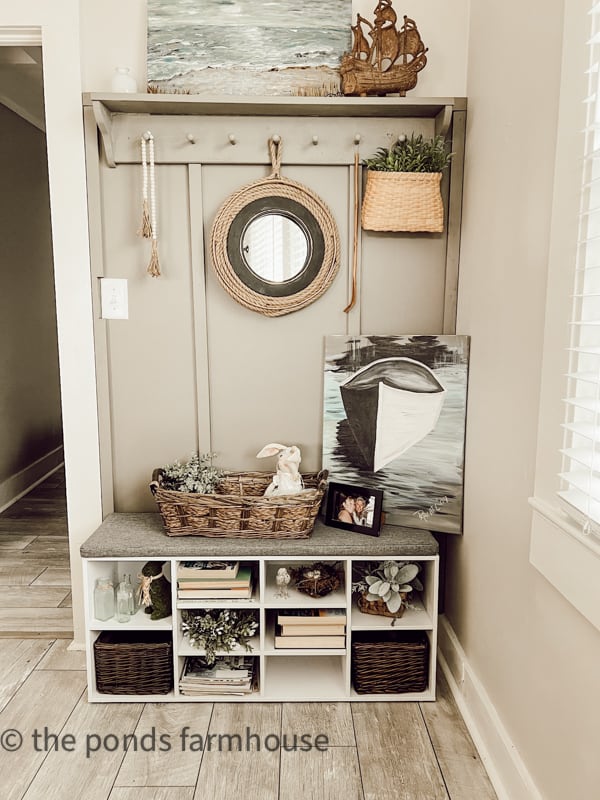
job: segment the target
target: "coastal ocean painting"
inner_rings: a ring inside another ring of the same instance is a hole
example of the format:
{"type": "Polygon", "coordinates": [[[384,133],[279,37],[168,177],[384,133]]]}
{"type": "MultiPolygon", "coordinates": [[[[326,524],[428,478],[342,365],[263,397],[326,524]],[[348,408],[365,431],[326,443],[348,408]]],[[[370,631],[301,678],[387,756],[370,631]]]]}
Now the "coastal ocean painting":
{"type": "Polygon", "coordinates": [[[339,91],[339,68],[342,54],[350,49],[352,5],[350,0],[305,0],[301,3],[283,0],[148,0],[147,70],[149,87],[162,92],[182,91],[197,94],[261,95],[334,94],[339,91]]]}
{"type": "Polygon", "coordinates": [[[332,481],[384,490],[383,508],[389,523],[446,533],[462,533],[464,449],[469,351],[469,337],[454,335],[400,335],[396,336],[327,336],[325,348],[323,450],[323,468],[328,469],[332,481]]]}

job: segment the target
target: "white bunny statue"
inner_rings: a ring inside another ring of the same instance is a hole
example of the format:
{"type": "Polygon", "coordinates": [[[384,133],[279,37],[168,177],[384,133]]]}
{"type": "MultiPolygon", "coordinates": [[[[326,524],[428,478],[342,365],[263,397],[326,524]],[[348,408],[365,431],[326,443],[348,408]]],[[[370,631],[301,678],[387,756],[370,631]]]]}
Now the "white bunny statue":
{"type": "Polygon", "coordinates": [[[299,465],[301,461],[301,451],[296,445],[288,446],[276,443],[269,443],[255,457],[260,458],[278,455],[276,468],[277,472],[263,495],[268,496],[294,494],[303,491],[302,479],[299,471],[299,465]]]}

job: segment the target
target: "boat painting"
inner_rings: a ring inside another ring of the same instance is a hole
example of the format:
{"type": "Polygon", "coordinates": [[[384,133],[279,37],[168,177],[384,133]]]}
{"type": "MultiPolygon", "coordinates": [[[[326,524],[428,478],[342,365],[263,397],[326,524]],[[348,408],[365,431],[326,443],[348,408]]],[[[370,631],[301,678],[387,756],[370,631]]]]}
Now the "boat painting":
{"type": "Polygon", "coordinates": [[[446,390],[428,367],[413,359],[400,357],[378,360],[361,369],[340,385],[340,392],[350,427],[363,456],[372,471],[377,472],[393,460],[400,456],[431,432],[438,420],[446,390]]]}
{"type": "Polygon", "coordinates": [[[346,336],[326,336],[324,385],[323,466],[330,471],[331,481],[384,490],[383,508],[389,523],[449,533],[462,533],[464,447],[469,349],[469,337],[448,335],[346,336]]]}

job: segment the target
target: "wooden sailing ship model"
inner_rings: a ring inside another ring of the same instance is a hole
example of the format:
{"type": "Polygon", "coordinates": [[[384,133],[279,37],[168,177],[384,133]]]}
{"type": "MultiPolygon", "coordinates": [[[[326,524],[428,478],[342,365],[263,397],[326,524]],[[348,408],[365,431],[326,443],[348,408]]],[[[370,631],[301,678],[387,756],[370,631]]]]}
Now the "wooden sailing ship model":
{"type": "Polygon", "coordinates": [[[357,25],[352,26],[353,40],[352,51],[343,55],[340,69],[342,92],[346,95],[361,95],[398,93],[401,97],[416,86],[418,72],[424,68],[427,62],[426,50],[414,20],[404,16],[404,23],[400,29],[396,28],[397,17],[390,0],[380,0],[374,11],[374,24],[357,13],[357,25]]]}

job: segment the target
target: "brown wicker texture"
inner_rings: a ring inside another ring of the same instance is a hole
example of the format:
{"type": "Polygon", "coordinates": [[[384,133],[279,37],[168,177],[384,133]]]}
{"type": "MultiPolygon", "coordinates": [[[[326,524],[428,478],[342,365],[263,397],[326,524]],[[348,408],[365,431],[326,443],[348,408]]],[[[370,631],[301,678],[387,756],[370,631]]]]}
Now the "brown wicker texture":
{"type": "Polygon", "coordinates": [[[295,588],[299,591],[315,598],[326,596],[340,587],[341,583],[339,571],[339,566],[322,562],[316,562],[310,565],[297,568],[291,568],[290,572],[293,579],[295,588]]]}
{"type": "Polygon", "coordinates": [[[169,632],[139,631],[106,631],[101,633],[94,643],[94,651],[96,678],[96,687],[99,692],[109,694],[138,695],[168,694],[173,686],[172,637],[169,632]]]}
{"type": "Polygon", "coordinates": [[[153,493],[168,536],[193,535],[229,538],[274,538],[278,539],[309,538],[325,492],[327,472],[303,474],[305,490],[299,494],[263,497],[264,491],[271,481],[273,473],[240,472],[228,474],[222,482],[219,492],[205,495],[161,489],[161,470],[155,470],[150,488],[153,493]]]}
{"type": "Polygon", "coordinates": [[[397,612],[392,612],[388,610],[386,604],[383,600],[371,601],[367,600],[365,594],[360,594],[357,602],[359,610],[363,613],[387,617],[400,618],[403,614],[405,609],[404,602],[408,593],[400,592],[403,602],[403,603],[397,612]]]}
{"type": "Polygon", "coordinates": [[[221,285],[238,303],[253,311],[273,317],[297,311],[318,299],[328,288],[337,274],[340,258],[340,242],[338,229],[330,209],[320,197],[300,183],[281,177],[280,173],[282,148],[280,142],[275,143],[271,138],[269,145],[273,168],[272,174],[267,178],[248,184],[232,194],[223,204],[216,214],[211,233],[211,250],[214,269],[221,285]],[[291,295],[278,296],[268,296],[249,287],[238,277],[231,263],[228,252],[228,243],[231,227],[238,214],[252,202],[264,198],[280,198],[292,200],[301,205],[310,212],[320,227],[324,237],[324,250],[321,267],[309,285],[291,295]]]}
{"type": "Polygon", "coordinates": [[[392,694],[424,691],[428,684],[429,658],[429,640],[425,633],[408,631],[395,633],[388,632],[373,631],[353,635],[361,638],[352,642],[352,682],[357,694],[392,694]]]}
{"type": "Polygon", "coordinates": [[[440,189],[441,173],[423,173],[391,172],[368,170],[366,187],[362,208],[362,227],[367,230],[442,233],[444,228],[444,209],[440,189]]]}

